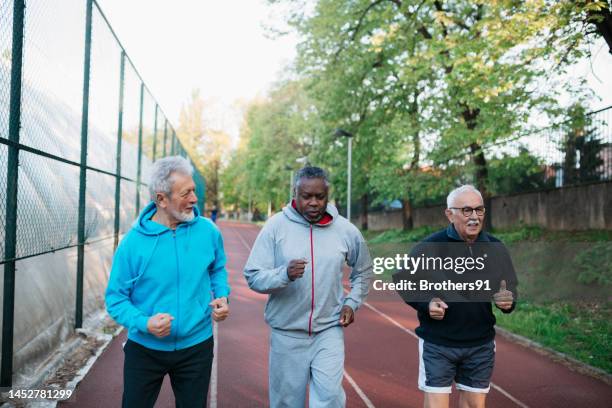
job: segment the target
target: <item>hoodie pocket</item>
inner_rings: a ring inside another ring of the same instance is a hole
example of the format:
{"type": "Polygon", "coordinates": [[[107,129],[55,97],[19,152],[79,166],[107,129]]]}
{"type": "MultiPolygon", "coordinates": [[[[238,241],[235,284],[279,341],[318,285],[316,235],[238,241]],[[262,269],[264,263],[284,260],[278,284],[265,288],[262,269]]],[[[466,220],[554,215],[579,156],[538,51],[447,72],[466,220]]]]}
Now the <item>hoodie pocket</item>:
{"type": "Polygon", "coordinates": [[[204,307],[203,302],[199,299],[195,298],[186,303],[181,310],[181,326],[179,335],[182,337],[189,337],[204,329],[210,321],[210,312],[204,307]]]}

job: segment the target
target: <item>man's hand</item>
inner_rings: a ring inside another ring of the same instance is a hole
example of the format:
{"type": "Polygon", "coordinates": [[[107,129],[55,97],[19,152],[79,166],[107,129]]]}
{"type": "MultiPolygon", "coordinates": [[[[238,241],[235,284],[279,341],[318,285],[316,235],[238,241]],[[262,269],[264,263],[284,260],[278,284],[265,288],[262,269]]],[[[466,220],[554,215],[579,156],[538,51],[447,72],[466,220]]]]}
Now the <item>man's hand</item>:
{"type": "Polygon", "coordinates": [[[167,313],[158,313],[148,319],[147,324],[147,329],[149,332],[157,337],[162,338],[169,335],[171,330],[171,321],[175,318],[167,313]]]}
{"type": "Polygon", "coordinates": [[[290,261],[287,270],[287,274],[290,280],[293,281],[297,279],[302,277],[304,273],[305,267],[308,261],[304,259],[295,259],[290,261]]]}
{"type": "Polygon", "coordinates": [[[506,281],[501,279],[500,286],[500,290],[492,296],[495,304],[498,308],[503,310],[507,310],[511,308],[514,300],[512,292],[506,289],[506,281]]]}
{"type": "Polygon", "coordinates": [[[346,327],[350,325],[350,324],[354,322],[354,313],[353,309],[349,306],[348,305],[344,305],[341,310],[339,322],[341,326],[346,327]]]}
{"type": "Polygon", "coordinates": [[[439,298],[433,298],[429,304],[429,314],[432,319],[438,320],[442,320],[445,314],[445,310],[449,307],[446,303],[439,298]]]}
{"type": "Polygon", "coordinates": [[[227,298],[223,297],[221,298],[217,298],[210,302],[209,305],[212,309],[212,317],[214,321],[219,322],[224,320],[228,317],[229,313],[229,307],[227,302],[227,298]]]}

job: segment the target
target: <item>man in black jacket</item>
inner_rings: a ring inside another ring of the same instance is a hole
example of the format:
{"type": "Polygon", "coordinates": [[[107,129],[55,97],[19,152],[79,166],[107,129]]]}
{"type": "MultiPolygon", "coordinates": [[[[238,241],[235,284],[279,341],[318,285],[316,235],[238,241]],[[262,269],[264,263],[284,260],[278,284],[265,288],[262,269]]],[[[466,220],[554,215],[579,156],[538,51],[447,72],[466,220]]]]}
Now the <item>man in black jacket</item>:
{"type": "MultiPolygon", "coordinates": [[[[455,262],[452,270],[429,272],[429,276],[455,283],[484,282],[488,290],[455,290],[450,289],[427,292],[426,302],[423,297],[417,301],[406,292],[400,293],[407,302],[418,311],[420,325],[416,330],[419,340],[419,375],[418,386],[425,394],[425,408],[448,407],[451,388],[453,380],[460,394],[460,407],[465,408],[484,408],[495,359],[495,317],[492,312],[491,299],[503,313],[510,313],[515,308],[517,279],[508,252],[499,240],[482,230],[485,213],[482,196],[478,190],[470,185],[464,185],[454,190],[448,195],[445,213],[450,223],[448,227],[431,235],[413,249],[410,256],[455,262]],[[471,265],[487,264],[482,269],[465,272],[465,268],[456,265],[467,265],[469,261],[464,260],[472,256],[471,265]]],[[[396,281],[401,277],[401,272],[393,276],[396,281]]]]}

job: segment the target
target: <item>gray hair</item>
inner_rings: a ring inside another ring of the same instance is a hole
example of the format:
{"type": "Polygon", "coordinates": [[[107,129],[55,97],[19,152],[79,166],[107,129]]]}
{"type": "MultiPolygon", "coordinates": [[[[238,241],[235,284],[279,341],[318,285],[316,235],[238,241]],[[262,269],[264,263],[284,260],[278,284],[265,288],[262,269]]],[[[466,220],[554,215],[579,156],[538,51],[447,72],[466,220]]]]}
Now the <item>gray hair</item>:
{"type": "Polygon", "coordinates": [[[467,185],[462,185],[456,188],[449,193],[447,197],[447,208],[453,207],[453,204],[458,196],[466,192],[471,192],[476,193],[481,199],[483,199],[482,195],[479,190],[472,185],[466,184],[467,185]]]}
{"type": "Polygon", "coordinates": [[[297,190],[298,185],[301,179],[305,178],[308,179],[312,179],[316,178],[321,179],[324,181],[326,187],[329,187],[330,183],[329,184],[328,176],[326,171],[319,167],[313,166],[307,166],[300,169],[295,176],[294,181],[294,190],[297,190]]]}
{"type": "Polygon", "coordinates": [[[169,156],[155,161],[150,172],[150,179],[148,185],[152,201],[155,201],[157,193],[164,193],[169,196],[174,182],[172,175],[175,173],[180,173],[191,177],[193,173],[193,167],[188,160],[180,156],[169,156]]]}

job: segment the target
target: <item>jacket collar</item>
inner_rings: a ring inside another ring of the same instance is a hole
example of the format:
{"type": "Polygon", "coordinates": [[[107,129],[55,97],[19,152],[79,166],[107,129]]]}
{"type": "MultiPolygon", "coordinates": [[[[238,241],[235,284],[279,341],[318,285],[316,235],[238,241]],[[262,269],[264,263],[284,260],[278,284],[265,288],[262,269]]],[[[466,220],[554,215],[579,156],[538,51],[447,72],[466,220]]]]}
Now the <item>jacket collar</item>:
{"type": "MultiPolygon", "coordinates": [[[[323,216],[318,222],[312,224],[320,226],[325,226],[329,224],[333,221],[333,216],[326,210],[325,214],[323,216]]],[[[299,214],[296,203],[294,199],[292,199],[291,202],[291,207],[299,214]]],[[[300,214],[301,217],[309,223],[310,223],[307,219],[300,214]]]]}

